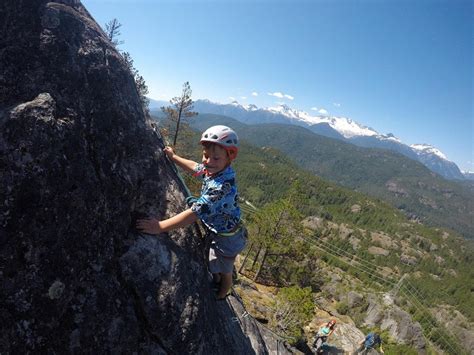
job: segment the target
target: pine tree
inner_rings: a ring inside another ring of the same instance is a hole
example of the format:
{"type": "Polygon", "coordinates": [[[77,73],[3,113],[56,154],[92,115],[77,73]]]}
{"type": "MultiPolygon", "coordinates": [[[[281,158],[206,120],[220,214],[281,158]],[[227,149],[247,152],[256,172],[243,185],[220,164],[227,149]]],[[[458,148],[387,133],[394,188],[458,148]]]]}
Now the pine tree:
{"type": "MultiPolygon", "coordinates": [[[[295,246],[294,240],[295,236],[301,233],[301,216],[296,209],[294,205],[294,194],[292,189],[288,197],[274,202],[267,205],[255,213],[252,223],[249,227],[252,235],[252,241],[260,245],[259,253],[263,251],[259,267],[253,279],[257,280],[263,270],[270,250],[273,255],[282,255],[292,251],[295,246]]],[[[254,261],[258,258],[258,254],[254,261]]]]}
{"type": "Polygon", "coordinates": [[[133,66],[133,60],[128,52],[123,52],[122,55],[125,61],[128,68],[132,74],[134,78],[135,83],[144,111],[148,114],[149,99],[146,95],[148,94],[148,88],[144,79],[139,73],[137,69],[133,66]]]}
{"type": "Polygon", "coordinates": [[[274,326],[278,331],[283,333],[292,339],[291,343],[295,344],[302,338],[303,334],[302,328],[310,321],[314,311],[314,306],[311,288],[302,288],[295,286],[285,288],[281,288],[278,293],[273,307],[274,311],[272,322],[274,326]]]}
{"type": "Polygon", "coordinates": [[[125,42],[117,38],[121,35],[120,29],[122,25],[116,18],[115,18],[105,24],[106,28],[106,34],[111,43],[116,47],[117,47],[125,42]]]}
{"type": "MultiPolygon", "coordinates": [[[[149,104],[149,100],[147,96],[146,96],[149,92],[144,78],[139,74],[138,70],[134,67],[133,62],[130,53],[126,52],[122,52],[121,54],[128,68],[133,76],[135,83],[136,88],[144,111],[147,115],[149,112],[148,108],[149,104]]],[[[105,24],[106,30],[106,34],[111,43],[117,48],[117,47],[125,42],[117,38],[121,35],[120,29],[122,24],[115,18],[105,24]]]]}
{"type": "Polygon", "coordinates": [[[178,135],[182,122],[184,118],[189,118],[198,114],[198,113],[192,111],[193,107],[193,101],[191,98],[192,90],[191,90],[189,82],[185,82],[183,85],[183,89],[181,95],[173,98],[170,101],[171,105],[166,107],[162,107],[162,111],[166,114],[167,118],[172,122],[175,123],[175,129],[173,143],[174,147],[176,144],[178,135]]]}

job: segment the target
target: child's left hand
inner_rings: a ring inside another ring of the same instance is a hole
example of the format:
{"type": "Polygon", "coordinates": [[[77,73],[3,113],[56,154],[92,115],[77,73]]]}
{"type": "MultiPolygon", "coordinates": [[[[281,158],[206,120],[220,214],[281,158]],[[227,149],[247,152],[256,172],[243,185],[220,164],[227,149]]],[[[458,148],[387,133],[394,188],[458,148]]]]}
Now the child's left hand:
{"type": "Polygon", "coordinates": [[[141,231],[148,234],[158,234],[162,232],[162,228],[160,226],[160,221],[156,219],[152,218],[153,219],[138,219],[136,224],[136,228],[141,231]]]}

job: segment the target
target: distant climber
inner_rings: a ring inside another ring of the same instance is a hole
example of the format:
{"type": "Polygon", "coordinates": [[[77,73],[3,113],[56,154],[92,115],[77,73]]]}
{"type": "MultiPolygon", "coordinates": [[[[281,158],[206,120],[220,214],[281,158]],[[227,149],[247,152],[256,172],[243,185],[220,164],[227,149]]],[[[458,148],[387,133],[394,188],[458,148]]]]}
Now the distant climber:
{"type": "Polygon", "coordinates": [[[337,321],[333,319],[329,321],[329,322],[321,324],[313,342],[313,346],[312,346],[314,354],[318,354],[322,353],[322,345],[327,342],[328,339],[332,334],[335,330],[336,322],[337,321]]]}
{"type": "Polygon", "coordinates": [[[370,349],[375,349],[378,347],[381,353],[383,354],[384,352],[382,345],[382,340],[379,334],[378,334],[374,332],[370,332],[359,344],[360,346],[356,352],[356,354],[363,354],[367,353],[370,349]]]}
{"type": "Polygon", "coordinates": [[[137,229],[150,234],[157,234],[186,226],[200,219],[205,226],[212,241],[209,253],[209,268],[213,276],[213,281],[219,287],[215,299],[220,300],[225,299],[232,285],[232,275],[235,258],[245,247],[247,234],[245,227],[241,224],[241,213],[238,203],[238,195],[235,178],[235,173],[231,166],[231,162],[236,158],[238,151],[238,136],[232,129],[226,126],[217,125],[209,128],[202,135],[200,142],[203,148],[202,164],[177,156],[171,147],[165,147],[164,151],[169,158],[187,172],[202,179],[203,183],[200,197],[190,202],[190,208],[168,219],[160,221],[154,218],[137,220],[137,229]]]}

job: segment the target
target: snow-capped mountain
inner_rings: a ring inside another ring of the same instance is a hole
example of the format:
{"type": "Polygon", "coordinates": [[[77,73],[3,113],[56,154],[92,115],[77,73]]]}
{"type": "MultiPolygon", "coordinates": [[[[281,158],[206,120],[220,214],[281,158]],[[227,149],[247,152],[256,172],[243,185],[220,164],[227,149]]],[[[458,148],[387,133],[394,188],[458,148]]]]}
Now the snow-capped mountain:
{"type": "Polygon", "coordinates": [[[242,105],[235,101],[229,104],[214,103],[208,100],[197,100],[194,104],[194,109],[201,113],[210,113],[228,116],[247,124],[276,123],[293,124],[305,127],[318,134],[342,140],[359,146],[392,150],[402,154],[414,160],[420,161],[431,170],[448,179],[466,179],[455,163],[448,160],[440,150],[426,144],[415,144],[410,146],[400,141],[397,137],[390,133],[385,135],[380,133],[369,127],[360,124],[348,118],[322,115],[311,115],[304,111],[293,109],[286,105],[282,105],[266,108],[258,108],[255,104],[242,105]]]}
{"type": "Polygon", "coordinates": [[[428,144],[413,144],[409,146],[419,155],[435,155],[442,159],[447,160],[449,160],[447,158],[441,151],[434,147],[428,144]]]}
{"type": "Polygon", "coordinates": [[[322,124],[326,124],[341,134],[345,138],[351,138],[355,136],[373,136],[378,134],[377,132],[370,128],[363,126],[352,120],[344,117],[324,116],[312,116],[306,112],[292,109],[286,105],[281,105],[265,109],[271,112],[284,115],[291,120],[300,122],[308,126],[312,126],[322,124]]]}
{"type": "Polygon", "coordinates": [[[418,156],[418,160],[428,167],[433,171],[449,179],[464,179],[465,177],[455,163],[448,160],[446,156],[438,149],[428,144],[414,144],[410,146],[417,155],[418,156]]]}

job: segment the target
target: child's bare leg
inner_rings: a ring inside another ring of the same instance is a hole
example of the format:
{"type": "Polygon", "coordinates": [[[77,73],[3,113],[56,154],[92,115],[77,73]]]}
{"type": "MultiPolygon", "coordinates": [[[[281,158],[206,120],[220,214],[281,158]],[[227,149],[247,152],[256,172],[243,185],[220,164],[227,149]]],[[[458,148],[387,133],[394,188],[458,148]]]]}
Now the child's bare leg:
{"type": "Polygon", "coordinates": [[[213,280],[213,282],[217,284],[221,282],[221,273],[214,273],[212,274],[213,280]]]}
{"type": "Polygon", "coordinates": [[[221,278],[221,285],[219,291],[217,295],[217,298],[225,298],[232,285],[232,273],[222,273],[220,274],[221,278]]]}

